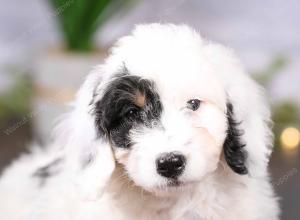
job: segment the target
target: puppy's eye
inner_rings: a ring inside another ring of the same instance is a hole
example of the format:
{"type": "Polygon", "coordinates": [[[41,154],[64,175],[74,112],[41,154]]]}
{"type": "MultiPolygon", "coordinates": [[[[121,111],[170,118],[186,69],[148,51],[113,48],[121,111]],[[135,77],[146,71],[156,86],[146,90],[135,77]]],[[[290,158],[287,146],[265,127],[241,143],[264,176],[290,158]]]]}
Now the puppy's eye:
{"type": "Polygon", "coordinates": [[[126,112],[124,116],[129,119],[133,119],[137,117],[139,112],[139,110],[134,108],[129,109],[127,112],[126,112]]]}
{"type": "Polygon", "coordinates": [[[192,99],[188,101],[187,104],[187,108],[192,109],[190,110],[195,111],[200,107],[201,101],[197,99],[192,99]]]}

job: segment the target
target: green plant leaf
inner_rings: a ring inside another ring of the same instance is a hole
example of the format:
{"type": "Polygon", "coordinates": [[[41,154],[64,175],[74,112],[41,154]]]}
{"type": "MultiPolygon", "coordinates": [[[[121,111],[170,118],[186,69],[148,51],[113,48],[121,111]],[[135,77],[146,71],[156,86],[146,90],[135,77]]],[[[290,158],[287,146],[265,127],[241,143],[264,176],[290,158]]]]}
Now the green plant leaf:
{"type": "Polygon", "coordinates": [[[85,51],[90,51],[94,49],[93,44],[93,37],[98,28],[110,17],[116,13],[122,10],[128,6],[130,2],[133,2],[133,0],[49,0],[55,11],[54,13],[57,17],[59,21],[61,27],[65,42],[66,47],[71,50],[84,52],[85,51]]]}

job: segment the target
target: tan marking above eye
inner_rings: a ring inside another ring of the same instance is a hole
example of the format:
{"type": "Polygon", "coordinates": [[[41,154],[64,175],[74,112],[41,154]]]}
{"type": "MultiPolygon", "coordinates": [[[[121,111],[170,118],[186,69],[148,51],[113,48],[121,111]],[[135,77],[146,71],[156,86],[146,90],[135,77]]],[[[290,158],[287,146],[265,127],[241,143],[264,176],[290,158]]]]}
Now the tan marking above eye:
{"type": "Polygon", "coordinates": [[[141,108],[145,106],[146,102],[146,96],[139,91],[138,91],[136,95],[135,104],[140,107],[141,107],[141,108]]]}

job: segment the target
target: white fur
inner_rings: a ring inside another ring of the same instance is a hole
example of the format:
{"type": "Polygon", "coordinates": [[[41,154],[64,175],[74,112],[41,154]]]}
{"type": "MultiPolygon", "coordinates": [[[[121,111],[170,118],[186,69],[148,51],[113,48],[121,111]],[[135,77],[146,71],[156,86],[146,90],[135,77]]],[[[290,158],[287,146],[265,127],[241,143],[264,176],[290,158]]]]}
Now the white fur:
{"type": "Polygon", "coordinates": [[[260,87],[250,79],[231,50],[219,45],[202,39],[198,33],[185,25],[158,24],[138,25],[131,35],[121,38],[111,52],[104,64],[95,68],[86,79],[77,96],[73,111],[67,115],[57,130],[56,141],[45,150],[34,150],[31,154],[23,156],[6,169],[0,182],[0,218],[12,220],[55,220],[73,220],[80,219],[91,220],[106,219],[110,220],[153,219],[161,220],[172,219],[211,219],[275,220],[279,218],[279,208],[270,183],[267,168],[269,158],[272,148],[272,135],[269,127],[270,113],[260,87]],[[164,107],[161,121],[165,130],[144,128],[140,130],[133,130],[130,135],[136,143],[131,150],[118,149],[110,144],[98,139],[90,104],[95,93],[95,100],[101,99],[103,91],[111,81],[111,77],[122,68],[125,63],[130,73],[155,82],[164,107]],[[240,128],[246,132],[243,136],[248,154],[247,166],[249,170],[249,175],[238,175],[229,168],[222,153],[222,146],[226,136],[227,123],[226,116],[226,103],[228,99],[232,102],[237,121],[242,121],[240,128]],[[187,167],[180,179],[184,184],[178,188],[167,187],[165,179],[156,173],[154,160],[163,152],[179,151],[188,158],[187,167]],[[45,186],[39,188],[37,179],[31,175],[35,170],[57,157],[64,157],[62,171],[48,179],[45,186]],[[192,112],[185,108],[185,103],[192,98],[203,100],[198,112],[192,112]],[[92,155],[94,159],[84,170],[80,163],[92,155]]]}

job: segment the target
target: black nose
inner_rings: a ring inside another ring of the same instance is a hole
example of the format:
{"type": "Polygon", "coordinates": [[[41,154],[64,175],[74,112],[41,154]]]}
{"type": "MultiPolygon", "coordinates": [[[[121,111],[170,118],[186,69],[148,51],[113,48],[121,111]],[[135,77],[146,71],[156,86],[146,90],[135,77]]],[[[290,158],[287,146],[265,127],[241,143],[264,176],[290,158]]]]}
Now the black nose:
{"type": "Polygon", "coordinates": [[[160,175],[169,178],[175,178],[182,174],[183,170],[184,170],[186,161],[185,157],[181,154],[177,152],[173,152],[169,153],[165,153],[160,156],[156,161],[156,165],[157,171],[160,175]]]}

